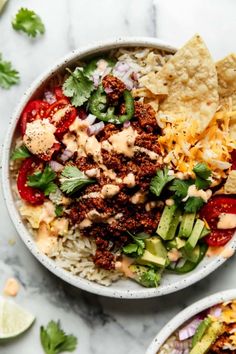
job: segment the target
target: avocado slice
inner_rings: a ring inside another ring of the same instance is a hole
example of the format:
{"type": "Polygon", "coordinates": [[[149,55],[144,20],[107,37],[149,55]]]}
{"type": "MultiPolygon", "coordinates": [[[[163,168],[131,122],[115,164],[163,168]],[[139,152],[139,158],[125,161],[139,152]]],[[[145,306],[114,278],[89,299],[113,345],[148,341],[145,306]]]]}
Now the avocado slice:
{"type": "Polygon", "coordinates": [[[156,287],[159,285],[161,278],[160,274],[155,270],[155,269],[140,265],[136,264],[133,264],[129,266],[129,268],[133,275],[133,279],[142,285],[146,287],[156,287]]]}
{"type": "Polygon", "coordinates": [[[199,326],[198,326],[194,335],[192,339],[192,348],[201,340],[204,334],[209,327],[212,323],[212,321],[210,317],[206,317],[202,322],[200,322],[199,326]]]}
{"type": "Polygon", "coordinates": [[[171,224],[168,231],[167,237],[169,238],[166,238],[170,240],[174,239],[178,225],[179,225],[181,215],[181,211],[178,209],[177,208],[172,219],[171,224]]]}
{"type": "Polygon", "coordinates": [[[182,218],[182,220],[180,226],[179,233],[179,237],[182,237],[187,238],[190,236],[193,229],[194,221],[195,221],[196,213],[185,213],[182,218]]]}
{"type": "Polygon", "coordinates": [[[174,248],[179,249],[183,248],[185,246],[186,242],[186,241],[178,237],[176,237],[176,238],[172,240],[167,242],[166,245],[167,250],[170,250],[174,248]]]}
{"type": "Polygon", "coordinates": [[[208,235],[211,231],[211,230],[204,225],[204,227],[201,233],[200,238],[202,238],[208,235]]]}
{"type": "Polygon", "coordinates": [[[206,331],[201,340],[197,342],[190,352],[190,354],[206,354],[209,349],[211,346],[216,340],[220,334],[222,330],[223,326],[220,322],[213,322],[206,331]]]}
{"type": "Polygon", "coordinates": [[[151,253],[156,256],[162,257],[167,259],[167,253],[166,249],[163,244],[160,238],[156,237],[150,237],[152,238],[145,239],[145,249],[151,253]]]}
{"type": "Polygon", "coordinates": [[[182,251],[183,256],[188,260],[194,263],[198,262],[198,261],[200,254],[200,246],[198,245],[193,249],[191,249],[187,247],[185,247],[182,251]]]}
{"type": "Polygon", "coordinates": [[[154,265],[160,267],[165,267],[167,262],[167,260],[165,257],[154,255],[150,252],[147,250],[146,249],[141,257],[140,257],[136,260],[138,264],[145,265],[154,265]]]}
{"type": "Polygon", "coordinates": [[[203,221],[199,219],[196,220],[198,221],[196,221],[191,234],[186,243],[185,249],[187,250],[191,250],[195,248],[200,237],[203,229],[205,225],[203,221]]]}
{"type": "MultiPolygon", "coordinates": [[[[165,206],[164,210],[161,217],[157,230],[157,234],[163,239],[166,240],[170,240],[174,238],[174,236],[173,232],[175,232],[178,224],[175,226],[174,224],[174,228],[172,225],[174,220],[176,209],[177,211],[177,207],[175,204],[171,206],[165,206]]],[[[175,223],[179,222],[179,216],[175,219],[175,223]]]]}

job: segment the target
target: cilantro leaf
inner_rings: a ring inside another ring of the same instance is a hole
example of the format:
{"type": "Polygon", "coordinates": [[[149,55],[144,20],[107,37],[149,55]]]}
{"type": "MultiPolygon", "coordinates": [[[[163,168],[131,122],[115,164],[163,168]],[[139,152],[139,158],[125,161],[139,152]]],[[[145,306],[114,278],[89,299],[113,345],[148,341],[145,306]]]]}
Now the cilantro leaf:
{"type": "Polygon", "coordinates": [[[180,198],[182,199],[186,197],[187,195],[189,186],[193,184],[193,182],[190,178],[190,180],[185,180],[175,179],[169,189],[175,192],[175,196],[180,198]]]}
{"type": "Polygon", "coordinates": [[[187,213],[195,213],[203,206],[204,202],[204,200],[200,197],[189,197],[185,204],[184,209],[187,213]]]}
{"type": "Polygon", "coordinates": [[[75,166],[66,166],[63,170],[61,174],[62,177],[60,179],[61,187],[60,187],[62,191],[68,194],[71,194],[76,192],[82,188],[90,184],[95,183],[95,181],[89,178],[75,166]]]}
{"type": "Polygon", "coordinates": [[[44,34],[45,30],[45,27],[41,19],[35,12],[30,10],[26,8],[21,8],[15,16],[13,20],[12,21],[12,26],[15,30],[24,32],[30,37],[36,37],[36,35],[40,34],[44,34]]]}
{"type": "Polygon", "coordinates": [[[151,237],[148,234],[144,233],[140,233],[135,235],[129,232],[127,232],[133,239],[134,242],[127,245],[123,247],[123,253],[124,253],[132,257],[136,258],[143,255],[144,250],[145,248],[145,244],[144,239],[151,237]]]}
{"type": "Polygon", "coordinates": [[[60,322],[50,321],[46,327],[41,326],[40,329],[40,338],[42,346],[45,352],[45,354],[58,354],[67,351],[71,352],[75,350],[77,346],[77,338],[73,335],[66,335],[64,331],[61,329],[60,322]]]}
{"type": "Polygon", "coordinates": [[[157,196],[161,196],[160,195],[163,189],[166,185],[169,182],[174,179],[174,176],[169,176],[168,173],[169,169],[165,167],[163,170],[157,170],[156,175],[154,178],[152,178],[150,185],[150,191],[157,196]]]}
{"type": "Polygon", "coordinates": [[[61,205],[56,205],[55,208],[55,214],[57,217],[61,217],[63,214],[63,206],[61,205]]]}
{"type": "Polygon", "coordinates": [[[71,74],[66,80],[63,85],[63,91],[64,95],[71,98],[71,103],[76,107],[83,105],[89,98],[94,88],[93,82],[87,77],[85,76],[83,72],[80,68],[76,68],[73,73],[70,69],[67,68],[67,71],[71,74]]]}
{"type": "Polygon", "coordinates": [[[3,61],[1,52],[0,54],[0,87],[5,88],[3,89],[8,89],[13,85],[19,83],[19,72],[12,68],[12,66],[11,62],[3,61]]]}
{"type": "Polygon", "coordinates": [[[206,180],[210,177],[212,173],[211,171],[206,164],[207,163],[198,163],[193,169],[193,171],[197,177],[199,177],[206,180]]]}
{"type": "Polygon", "coordinates": [[[206,189],[211,185],[211,181],[210,180],[206,180],[199,177],[196,177],[195,184],[198,190],[199,189],[206,189]]]}
{"type": "Polygon", "coordinates": [[[19,159],[24,159],[31,156],[30,152],[29,151],[26,146],[23,145],[18,148],[16,148],[13,152],[11,156],[11,158],[13,161],[19,159]]]}
{"type": "Polygon", "coordinates": [[[28,177],[27,185],[31,187],[37,188],[43,191],[46,196],[56,191],[57,187],[57,185],[52,181],[54,181],[56,177],[56,173],[52,170],[50,166],[47,165],[44,170],[43,172],[39,171],[36,172],[32,175],[28,177]]]}
{"type": "Polygon", "coordinates": [[[157,287],[159,285],[160,279],[160,275],[153,269],[148,269],[148,270],[140,275],[139,281],[143,286],[148,287],[157,287]]]}

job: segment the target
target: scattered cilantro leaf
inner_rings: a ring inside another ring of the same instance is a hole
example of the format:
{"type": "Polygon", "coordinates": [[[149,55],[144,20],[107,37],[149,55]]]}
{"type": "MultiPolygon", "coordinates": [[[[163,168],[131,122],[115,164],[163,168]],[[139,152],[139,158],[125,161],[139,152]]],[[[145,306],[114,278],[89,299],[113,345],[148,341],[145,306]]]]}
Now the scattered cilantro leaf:
{"type": "Polygon", "coordinates": [[[210,169],[208,167],[206,163],[199,163],[193,168],[193,173],[194,171],[195,175],[201,178],[206,180],[210,177],[212,173],[210,169]]]}
{"type": "Polygon", "coordinates": [[[18,148],[16,148],[13,152],[11,156],[11,158],[13,161],[19,159],[24,159],[31,156],[30,152],[29,151],[25,145],[23,145],[18,148]]]}
{"type": "Polygon", "coordinates": [[[61,328],[60,322],[50,321],[46,327],[41,326],[40,329],[40,338],[42,346],[45,352],[45,354],[58,354],[67,351],[67,352],[71,352],[75,350],[77,346],[77,338],[73,335],[67,335],[61,328]]]}
{"type": "Polygon", "coordinates": [[[169,189],[174,192],[175,192],[175,196],[180,198],[182,199],[186,197],[187,195],[189,186],[193,184],[193,181],[191,180],[185,180],[175,179],[169,189]]]}
{"type": "Polygon", "coordinates": [[[68,194],[71,194],[76,192],[82,188],[86,186],[95,182],[95,181],[89,178],[75,166],[66,166],[63,170],[61,174],[60,183],[61,183],[61,187],[60,187],[62,191],[68,194]]]}
{"type": "Polygon", "coordinates": [[[196,177],[195,184],[198,190],[199,189],[206,189],[211,185],[211,181],[208,179],[206,180],[202,178],[198,177],[196,177]]]}
{"type": "Polygon", "coordinates": [[[148,269],[147,271],[141,274],[139,280],[142,285],[146,287],[157,287],[159,284],[160,280],[160,276],[157,272],[156,270],[152,269],[148,269]]]}
{"type": "Polygon", "coordinates": [[[61,217],[63,214],[63,206],[61,205],[56,205],[55,208],[55,214],[57,217],[61,217]]]}
{"type": "Polygon", "coordinates": [[[73,73],[70,69],[67,68],[67,70],[70,74],[70,75],[66,80],[63,85],[63,92],[66,97],[70,97],[71,99],[71,103],[76,107],[83,105],[89,98],[94,88],[93,82],[87,77],[85,76],[83,72],[80,68],[76,68],[73,73]]]}
{"type": "Polygon", "coordinates": [[[136,258],[140,256],[142,256],[143,253],[145,248],[145,244],[144,239],[145,239],[151,236],[145,233],[140,233],[135,235],[129,232],[127,232],[132,238],[134,242],[127,245],[123,247],[123,253],[127,254],[132,257],[136,258]]]}
{"type": "Polygon", "coordinates": [[[27,185],[31,187],[37,188],[43,191],[46,196],[47,196],[51,193],[55,192],[57,188],[57,185],[52,181],[54,181],[56,177],[56,173],[52,170],[50,166],[47,165],[43,171],[44,172],[38,171],[37,171],[32,175],[28,177],[27,185]]]}
{"type": "Polygon", "coordinates": [[[3,89],[8,89],[13,85],[19,83],[19,72],[12,68],[12,66],[11,62],[4,61],[2,58],[2,54],[0,52],[0,87],[5,88],[3,89]]]}
{"type": "Polygon", "coordinates": [[[24,32],[30,37],[35,37],[39,34],[44,34],[45,30],[45,27],[40,17],[33,11],[26,8],[21,8],[15,16],[13,20],[12,21],[12,26],[15,30],[24,32]]]}
{"type": "Polygon", "coordinates": [[[163,170],[157,170],[156,175],[156,176],[152,178],[150,185],[150,191],[157,196],[159,196],[166,185],[166,184],[174,179],[174,176],[169,176],[168,173],[169,169],[165,167],[163,170]]]}
{"type": "Polygon", "coordinates": [[[187,213],[195,213],[203,206],[204,202],[204,200],[200,197],[189,197],[185,204],[184,209],[187,213]]]}

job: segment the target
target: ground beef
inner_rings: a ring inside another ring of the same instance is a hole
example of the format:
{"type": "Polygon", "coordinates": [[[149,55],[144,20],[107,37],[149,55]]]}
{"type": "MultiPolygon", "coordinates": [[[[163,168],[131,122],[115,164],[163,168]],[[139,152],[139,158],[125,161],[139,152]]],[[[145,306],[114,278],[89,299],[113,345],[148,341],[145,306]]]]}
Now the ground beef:
{"type": "Polygon", "coordinates": [[[144,130],[148,132],[152,132],[158,128],[156,118],[155,119],[156,114],[154,110],[151,105],[142,103],[140,102],[135,102],[135,112],[134,117],[137,118],[138,121],[140,125],[144,130]]]}
{"type": "Polygon", "coordinates": [[[232,324],[225,325],[224,332],[219,336],[215,342],[211,347],[208,353],[211,354],[236,354],[236,350],[231,351],[231,350],[228,349],[224,350],[223,348],[225,344],[229,342],[229,338],[230,334],[231,331],[236,328],[236,324],[232,323],[232,324]]]}
{"type": "Polygon", "coordinates": [[[101,267],[107,270],[110,270],[115,268],[115,258],[113,254],[109,251],[105,250],[97,250],[95,255],[93,258],[94,263],[99,267],[101,267]]]}
{"type": "Polygon", "coordinates": [[[87,157],[82,156],[84,157],[77,158],[76,162],[76,166],[82,171],[84,171],[92,169],[98,167],[97,164],[96,164],[91,156],[85,156],[87,157]]]}
{"type": "Polygon", "coordinates": [[[118,78],[111,75],[107,75],[103,78],[102,83],[102,84],[107,95],[108,99],[111,104],[116,104],[119,100],[123,93],[126,88],[125,84],[119,79],[118,78]]]}
{"type": "Polygon", "coordinates": [[[110,123],[106,124],[103,130],[97,135],[97,139],[100,141],[108,140],[110,136],[114,134],[119,132],[119,128],[118,130],[117,127],[113,124],[110,123]]]}

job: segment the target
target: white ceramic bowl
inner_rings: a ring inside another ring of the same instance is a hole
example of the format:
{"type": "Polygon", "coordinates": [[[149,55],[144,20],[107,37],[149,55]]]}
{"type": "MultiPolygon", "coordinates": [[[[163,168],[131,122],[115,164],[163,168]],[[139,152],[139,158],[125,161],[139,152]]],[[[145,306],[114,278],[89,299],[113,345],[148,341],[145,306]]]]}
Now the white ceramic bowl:
{"type": "MultiPolygon", "coordinates": [[[[93,282],[83,279],[68,272],[57,266],[54,261],[49,258],[39,251],[17,210],[16,204],[11,189],[11,179],[9,171],[9,165],[10,155],[17,133],[16,129],[19,118],[24,107],[29,100],[35,97],[42,91],[45,84],[55,73],[63,69],[67,66],[73,65],[78,59],[82,59],[117,48],[124,47],[151,47],[168,51],[173,53],[176,49],[162,41],[157,39],[145,38],[121,38],[111,41],[98,43],[94,45],[73,51],[68,55],[60,60],[51,68],[41,75],[29,88],[23,96],[18,105],[12,117],[3,150],[3,187],[4,195],[10,216],[20,236],[31,252],[43,265],[60,278],[73,285],[84,290],[97,294],[111,297],[122,298],[145,298],[159,296],[177,291],[190,285],[200,280],[212,272],[222,264],[226,260],[221,256],[203,260],[197,269],[185,275],[180,275],[166,274],[163,278],[161,284],[158,288],[145,288],[129,280],[121,280],[113,284],[109,287],[105,287],[93,282]]],[[[236,240],[231,240],[229,247],[236,249],[236,240]]]]}
{"type": "Polygon", "coordinates": [[[227,291],[217,293],[207,297],[199,301],[194,303],[190,306],[186,308],[178,314],[170,321],[163,328],[152,341],[145,354],[156,354],[157,352],[169,337],[182,325],[189,320],[194,316],[203,311],[217,304],[231,300],[236,299],[236,289],[226,290],[227,291]]]}

